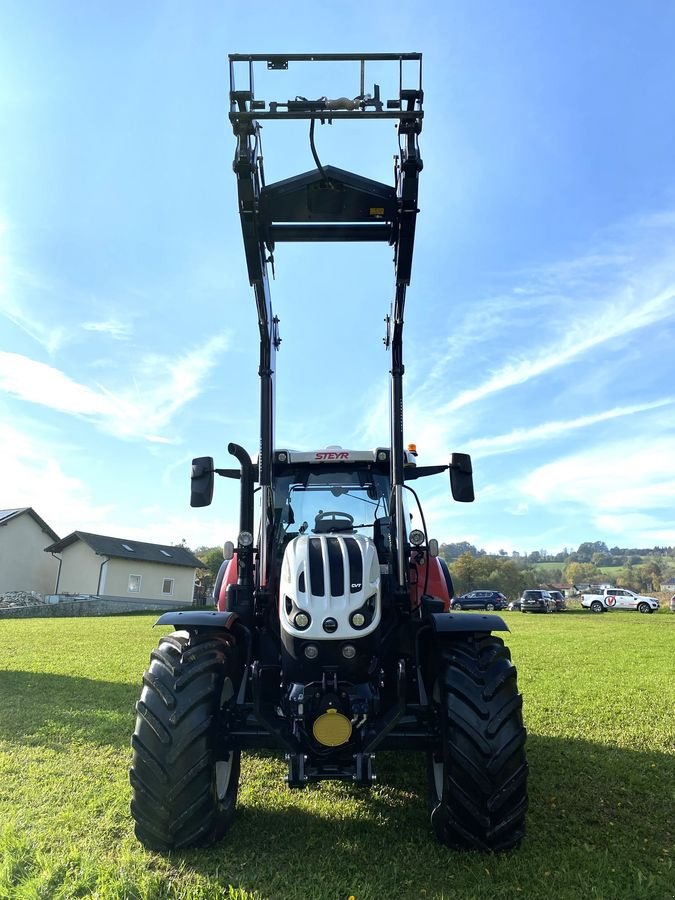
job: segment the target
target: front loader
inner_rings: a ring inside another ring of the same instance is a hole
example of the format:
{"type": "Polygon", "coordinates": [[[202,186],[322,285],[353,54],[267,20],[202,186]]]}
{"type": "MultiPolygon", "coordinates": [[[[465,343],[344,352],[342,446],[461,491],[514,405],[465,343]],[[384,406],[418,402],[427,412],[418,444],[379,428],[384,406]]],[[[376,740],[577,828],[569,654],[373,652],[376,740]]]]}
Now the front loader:
{"type": "Polygon", "coordinates": [[[405,298],[411,275],[421,161],[418,139],[423,124],[422,55],[396,54],[230,55],[230,118],[237,142],[234,163],[246,263],[255,298],[260,336],[260,444],[256,461],[240,444],[228,444],[237,466],[217,469],[211,456],[193,460],[191,506],[210,504],[216,475],[240,480],[239,539],[225,545],[225,560],[214,589],[215,609],[166,613],[156,623],[175,627],[152,654],[138,704],[130,775],[136,835],[147,848],[164,851],[218,841],[234,820],[242,753],[263,748],[285,754],[288,787],[301,789],[329,778],[369,787],[375,779],[375,751],[422,752],[427,760],[429,817],[438,841],[452,848],[489,851],[513,849],[522,840],[527,803],[525,737],[515,669],[499,632],[509,631],[500,616],[451,612],[452,580],[435,540],[429,538],[413,482],[448,471],[453,499],[463,502],[474,500],[471,459],[455,452],[446,464],[421,466],[403,434],[403,327],[405,298]],[[319,241],[380,241],[394,248],[395,294],[386,323],[385,345],[390,355],[390,445],[366,450],[335,446],[305,450],[274,446],[274,389],[280,323],[272,310],[267,272],[278,244],[319,241]],[[400,144],[392,186],[322,163],[314,141],[315,124],[384,119],[395,123],[400,144]],[[273,72],[317,62],[355,70],[358,88],[339,98],[261,100],[254,95],[253,72],[260,65],[273,72]],[[316,169],[273,183],[264,182],[260,128],[282,120],[306,120],[316,169]],[[379,85],[364,93],[366,67],[392,66],[399,79],[395,97],[382,100],[379,85]],[[423,528],[410,529],[411,510],[417,510],[423,528]],[[234,84],[243,70],[244,85],[234,84]]]}

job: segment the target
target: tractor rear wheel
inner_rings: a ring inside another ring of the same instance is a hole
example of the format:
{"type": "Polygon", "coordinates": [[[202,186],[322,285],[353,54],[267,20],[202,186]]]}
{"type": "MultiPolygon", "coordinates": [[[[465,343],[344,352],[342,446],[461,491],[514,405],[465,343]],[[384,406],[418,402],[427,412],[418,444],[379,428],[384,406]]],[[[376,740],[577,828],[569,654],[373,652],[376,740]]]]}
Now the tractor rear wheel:
{"type": "Polygon", "coordinates": [[[436,647],[433,698],[439,730],[439,743],[428,756],[428,783],[432,826],[440,843],[456,849],[490,851],[500,851],[516,848],[524,836],[527,805],[527,766],[524,747],[526,734],[522,718],[522,698],[517,689],[516,670],[501,639],[490,635],[439,641],[436,647]]]}
{"type": "Polygon", "coordinates": [[[137,714],[136,725],[132,738],[133,756],[130,777],[132,788],[131,810],[137,838],[148,849],[165,851],[181,847],[206,845],[221,838],[231,825],[234,816],[240,771],[240,752],[219,746],[218,737],[224,738],[222,711],[235,697],[235,641],[232,635],[191,635],[186,632],[175,632],[160,640],[158,648],[152,652],[149,669],[144,673],[142,693],[136,706],[137,714]]]}

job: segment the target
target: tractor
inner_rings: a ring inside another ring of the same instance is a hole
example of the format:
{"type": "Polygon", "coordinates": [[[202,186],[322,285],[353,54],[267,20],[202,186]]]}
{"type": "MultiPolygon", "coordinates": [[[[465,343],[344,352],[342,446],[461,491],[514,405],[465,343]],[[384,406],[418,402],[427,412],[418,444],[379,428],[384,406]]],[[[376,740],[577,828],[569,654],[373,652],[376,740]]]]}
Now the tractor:
{"type": "Polygon", "coordinates": [[[451,611],[452,579],[435,539],[429,537],[414,482],[447,472],[453,499],[460,502],[474,501],[472,463],[467,453],[452,453],[446,464],[419,465],[415,446],[403,443],[403,329],[406,288],[410,284],[420,171],[419,137],[423,121],[422,58],[420,53],[393,54],[230,54],[230,120],[236,140],[234,164],[246,264],[255,299],[259,329],[260,437],[257,459],[236,442],[227,446],[236,466],[217,469],[211,456],[192,460],[191,506],[211,504],[216,475],[240,481],[239,536],[224,546],[224,561],[214,587],[214,608],[166,612],[155,624],[174,627],[153,652],[143,682],[132,741],[131,808],[137,839],[150,850],[164,851],[218,842],[235,819],[242,751],[273,750],[285,755],[288,787],[298,789],[332,778],[368,788],[375,782],[375,751],[421,752],[426,760],[430,825],[438,840],[449,848],[494,852],[516,848],[523,838],[527,805],[527,767],[521,697],[510,653],[498,633],[509,630],[499,615],[451,611]],[[304,450],[275,447],[274,393],[279,321],[272,311],[268,273],[277,244],[316,241],[382,241],[394,249],[395,288],[384,339],[390,362],[389,445],[364,450],[334,446],[304,450]],[[320,162],[314,139],[315,124],[392,119],[399,143],[392,186],[320,162]],[[359,78],[349,96],[268,100],[255,97],[253,71],[261,65],[274,74],[295,65],[318,62],[355,68],[359,78]],[[264,179],[260,126],[281,120],[307,120],[315,169],[268,185],[264,179]],[[396,97],[381,99],[379,85],[365,93],[366,66],[393,66],[396,97]],[[412,528],[411,511],[415,510],[422,527],[412,528]]]}

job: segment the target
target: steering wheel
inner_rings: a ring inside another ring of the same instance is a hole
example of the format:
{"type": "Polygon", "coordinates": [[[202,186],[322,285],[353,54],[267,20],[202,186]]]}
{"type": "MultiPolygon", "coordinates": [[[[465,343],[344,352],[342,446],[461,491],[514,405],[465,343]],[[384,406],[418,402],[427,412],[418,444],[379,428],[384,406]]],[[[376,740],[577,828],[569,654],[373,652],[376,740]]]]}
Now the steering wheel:
{"type": "Polygon", "coordinates": [[[351,530],[354,522],[354,517],[346,512],[340,511],[332,511],[320,511],[315,518],[315,531],[335,530],[336,531],[351,530]]]}

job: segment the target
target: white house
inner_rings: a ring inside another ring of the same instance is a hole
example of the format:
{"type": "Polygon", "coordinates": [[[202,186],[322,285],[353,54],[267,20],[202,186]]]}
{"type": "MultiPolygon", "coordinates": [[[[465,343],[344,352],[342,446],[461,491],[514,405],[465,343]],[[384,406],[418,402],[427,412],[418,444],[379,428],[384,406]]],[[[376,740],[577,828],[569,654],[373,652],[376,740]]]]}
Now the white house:
{"type": "Polygon", "coordinates": [[[58,536],[31,507],[0,510],[0,595],[12,591],[33,591],[45,594],[53,592],[58,570],[58,561],[43,552],[47,545],[59,540],[58,536]]]}
{"type": "Polygon", "coordinates": [[[77,531],[45,548],[46,552],[56,555],[60,562],[53,594],[88,594],[106,599],[153,600],[174,601],[178,607],[192,604],[196,570],[203,565],[188,549],[179,546],[163,545],[77,531]]]}

